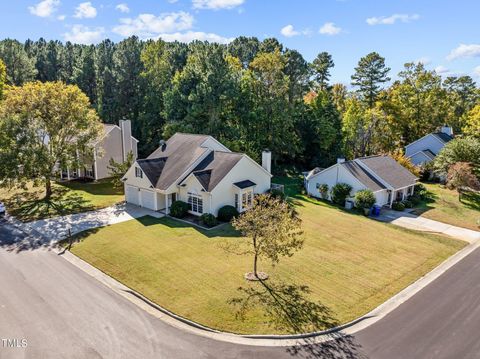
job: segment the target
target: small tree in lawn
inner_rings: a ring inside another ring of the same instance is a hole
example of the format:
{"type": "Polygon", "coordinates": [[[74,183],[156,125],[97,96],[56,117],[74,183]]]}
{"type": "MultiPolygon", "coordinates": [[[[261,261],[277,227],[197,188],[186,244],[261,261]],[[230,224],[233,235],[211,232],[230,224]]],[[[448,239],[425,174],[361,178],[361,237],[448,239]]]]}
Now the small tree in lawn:
{"type": "Polygon", "coordinates": [[[279,262],[281,256],[286,256],[291,257],[296,251],[302,248],[303,244],[301,225],[301,221],[297,214],[287,202],[271,196],[267,194],[257,196],[254,200],[254,204],[253,208],[243,213],[237,218],[233,219],[232,224],[238,230],[250,241],[249,249],[243,253],[253,254],[253,272],[247,273],[246,278],[250,280],[264,279],[269,278],[267,274],[262,272],[258,272],[258,259],[262,257],[271,260],[273,265],[279,262]]]}
{"type": "Polygon", "coordinates": [[[122,187],[123,183],[121,179],[132,165],[134,161],[134,155],[131,150],[127,155],[126,161],[121,162],[117,162],[112,158],[110,159],[108,167],[109,172],[112,178],[112,182],[115,187],[122,187]]]}

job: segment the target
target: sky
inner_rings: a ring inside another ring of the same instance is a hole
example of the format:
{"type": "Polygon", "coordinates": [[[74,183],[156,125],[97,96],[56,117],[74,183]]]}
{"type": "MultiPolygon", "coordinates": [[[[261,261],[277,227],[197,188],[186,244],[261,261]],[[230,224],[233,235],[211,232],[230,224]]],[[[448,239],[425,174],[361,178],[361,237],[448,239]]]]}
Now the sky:
{"type": "Polygon", "coordinates": [[[348,84],[358,60],[369,52],[376,51],[386,59],[386,64],[392,69],[390,77],[395,78],[406,62],[423,62],[428,69],[434,69],[443,76],[460,75],[470,75],[480,84],[480,0],[273,0],[23,0],[0,0],[0,38],[14,38],[20,40],[44,38],[81,43],[96,43],[106,38],[118,41],[134,34],[143,39],[162,37],[166,41],[177,40],[187,42],[196,39],[227,43],[237,36],[276,37],[287,47],[299,51],[308,61],[312,61],[319,52],[326,51],[332,54],[335,64],[332,74],[332,81],[348,84]]]}

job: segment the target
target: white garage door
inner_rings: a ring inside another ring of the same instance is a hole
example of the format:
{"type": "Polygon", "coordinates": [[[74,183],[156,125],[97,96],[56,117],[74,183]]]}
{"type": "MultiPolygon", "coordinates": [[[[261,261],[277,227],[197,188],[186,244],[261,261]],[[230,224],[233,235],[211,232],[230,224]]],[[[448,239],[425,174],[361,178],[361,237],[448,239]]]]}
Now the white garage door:
{"type": "Polygon", "coordinates": [[[140,205],[139,198],[139,192],[138,187],[131,186],[127,185],[126,188],[126,202],[129,203],[136,205],[140,205]]]}
{"type": "Polygon", "coordinates": [[[150,191],[141,189],[140,193],[141,199],[141,206],[149,209],[156,210],[155,205],[155,192],[150,191]]]}

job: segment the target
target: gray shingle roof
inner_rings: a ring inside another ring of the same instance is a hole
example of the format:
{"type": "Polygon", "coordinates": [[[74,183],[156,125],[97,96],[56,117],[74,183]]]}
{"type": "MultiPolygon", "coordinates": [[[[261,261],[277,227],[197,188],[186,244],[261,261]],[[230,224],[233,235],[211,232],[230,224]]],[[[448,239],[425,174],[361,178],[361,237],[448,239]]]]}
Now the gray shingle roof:
{"type": "Polygon", "coordinates": [[[446,143],[452,140],[453,138],[453,137],[443,132],[437,132],[432,134],[435,136],[445,143],[446,143]]]}
{"type": "Polygon", "coordinates": [[[211,192],[217,185],[230,171],[240,160],[243,156],[243,154],[229,152],[213,151],[203,160],[196,166],[192,172],[202,185],[206,191],[211,192]]]}
{"type": "Polygon", "coordinates": [[[427,157],[433,160],[433,158],[434,160],[436,156],[431,150],[427,149],[427,150],[422,151],[427,157]]]}
{"type": "Polygon", "coordinates": [[[411,172],[401,165],[390,156],[382,155],[360,158],[356,161],[360,161],[364,164],[383,180],[394,188],[396,189],[409,186],[415,184],[417,179],[411,172]]]}
{"type": "Polygon", "coordinates": [[[242,181],[233,183],[235,186],[241,189],[243,189],[255,186],[257,184],[250,180],[244,180],[242,181]]]}
{"type": "Polygon", "coordinates": [[[210,149],[200,147],[202,143],[210,137],[206,135],[197,135],[177,133],[167,141],[165,145],[158,148],[146,159],[148,160],[162,158],[164,159],[164,163],[154,170],[150,169],[156,179],[153,183],[156,188],[161,190],[165,190],[169,187],[186,171],[190,168],[199,157],[206,153],[210,149]]]}
{"type": "Polygon", "coordinates": [[[162,173],[163,169],[164,169],[167,158],[161,157],[162,158],[147,159],[143,159],[137,160],[137,163],[140,167],[146,176],[154,186],[158,181],[159,178],[162,173]]]}
{"type": "Polygon", "coordinates": [[[373,192],[381,190],[387,188],[359,164],[352,161],[348,161],[340,164],[346,169],[356,178],[369,189],[373,191],[373,192]]]}

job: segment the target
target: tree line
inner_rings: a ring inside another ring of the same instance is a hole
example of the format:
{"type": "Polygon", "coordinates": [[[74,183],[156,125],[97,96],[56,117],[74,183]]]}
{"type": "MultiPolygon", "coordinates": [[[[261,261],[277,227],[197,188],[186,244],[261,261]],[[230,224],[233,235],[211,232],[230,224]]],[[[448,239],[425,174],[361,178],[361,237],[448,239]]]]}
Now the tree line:
{"type": "Polygon", "coordinates": [[[227,45],[197,41],[187,44],[157,40],[143,41],[136,37],[130,37],[118,43],[106,40],[96,45],[83,45],[44,40],[20,42],[8,38],[0,42],[0,58],[5,65],[5,84],[18,86],[37,80],[43,82],[58,81],[76,85],[86,94],[103,123],[117,123],[121,119],[131,119],[133,127],[133,133],[140,141],[140,156],[146,156],[156,148],[160,139],[167,138],[176,132],[202,133],[214,136],[233,150],[245,152],[258,160],[262,149],[270,148],[277,164],[295,164],[303,168],[331,165],[339,155],[350,158],[367,155],[392,152],[445,124],[452,126],[457,134],[480,136],[480,91],[471,76],[452,76],[444,78],[420,63],[408,62],[392,83],[390,69],[381,55],[374,52],[361,58],[351,77],[351,86],[330,83],[330,73],[335,64],[330,54],[322,52],[309,64],[298,51],[284,47],[275,37],[261,41],[254,37],[239,37],[227,45]]]}

